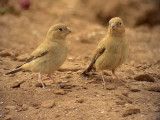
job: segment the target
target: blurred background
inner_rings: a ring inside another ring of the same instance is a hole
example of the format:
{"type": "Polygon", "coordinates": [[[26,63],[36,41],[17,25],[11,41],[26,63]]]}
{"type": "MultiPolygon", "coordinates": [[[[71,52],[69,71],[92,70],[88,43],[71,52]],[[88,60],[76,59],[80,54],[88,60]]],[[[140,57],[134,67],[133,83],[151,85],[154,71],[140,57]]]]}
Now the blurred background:
{"type": "MultiPolygon", "coordinates": [[[[149,44],[152,49],[152,53],[155,47],[157,48],[159,44],[159,37],[158,35],[160,31],[160,13],[159,15],[160,7],[160,0],[125,0],[121,1],[117,0],[66,0],[18,0],[0,0],[0,12],[1,20],[0,18],[1,32],[1,47],[15,49],[20,53],[26,52],[30,52],[38,45],[42,42],[49,27],[54,24],[59,23],[64,23],[71,27],[73,32],[71,36],[68,38],[70,43],[73,43],[70,48],[75,50],[75,51],[80,49],[81,45],[85,47],[93,47],[94,48],[101,38],[103,38],[107,31],[108,22],[111,18],[116,16],[121,17],[124,22],[127,32],[128,38],[133,46],[132,51],[138,50],[138,46],[140,50],[143,53],[139,44],[142,42],[142,46],[146,46],[146,50],[149,49],[147,45],[149,44]],[[80,47],[73,45],[78,43],[90,43],[88,44],[81,44],[80,47]],[[27,44],[28,46],[24,51],[22,50],[27,44]],[[134,41],[141,41],[138,43],[134,41]],[[135,44],[136,48],[133,48],[135,44]]],[[[85,48],[81,51],[77,51],[77,57],[81,53],[85,52],[85,48]]],[[[152,59],[153,55],[150,55],[150,59],[152,59]]],[[[141,56],[140,58],[136,60],[141,60],[141,56]]]]}
{"type": "Polygon", "coordinates": [[[37,12],[43,12],[46,14],[50,14],[51,16],[50,15],[51,19],[54,15],[54,19],[58,19],[60,17],[68,17],[68,19],[81,17],[81,19],[87,19],[91,21],[92,22],[97,22],[103,25],[106,25],[107,21],[113,17],[117,16],[122,17],[126,25],[132,27],[136,27],[142,25],[147,25],[151,27],[153,27],[158,24],[159,26],[160,21],[160,17],[159,13],[160,9],[160,0],[122,0],[124,1],[115,0],[109,1],[111,0],[67,0],[69,1],[61,0],[48,0],[44,1],[40,0],[33,0],[35,1],[29,0],[14,0],[16,1],[8,0],[0,0],[1,9],[0,10],[0,14],[2,15],[11,13],[17,15],[23,14],[23,10],[28,10],[28,12],[35,12],[37,9],[37,12]]]}

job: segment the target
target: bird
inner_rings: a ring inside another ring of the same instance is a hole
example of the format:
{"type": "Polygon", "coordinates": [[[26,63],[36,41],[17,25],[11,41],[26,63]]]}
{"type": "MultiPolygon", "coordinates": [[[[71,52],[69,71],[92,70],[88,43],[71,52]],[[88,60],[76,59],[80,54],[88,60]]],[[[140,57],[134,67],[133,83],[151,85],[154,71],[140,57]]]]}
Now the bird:
{"type": "Polygon", "coordinates": [[[129,49],[128,45],[128,41],[125,36],[125,28],[122,19],[119,17],[112,17],[114,18],[110,19],[108,28],[107,35],[99,42],[94,55],[91,62],[88,67],[87,69],[82,72],[83,75],[87,75],[92,69],[96,69],[101,75],[103,82],[104,87],[106,84],[104,77],[104,70],[111,70],[114,77],[118,80],[120,80],[116,74],[115,72],[117,68],[125,62],[128,57],[128,53],[129,49]]]}
{"type": "Polygon", "coordinates": [[[71,30],[67,25],[60,23],[52,26],[51,26],[46,35],[45,39],[31,54],[26,60],[24,63],[18,66],[14,69],[9,72],[6,73],[6,75],[13,74],[20,71],[25,70],[38,73],[39,79],[41,83],[43,88],[45,88],[45,86],[42,80],[41,74],[48,74],[49,78],[51,78],[51,74],[59,68],[64,62],[66,60],[68,48],[67,43],[65,39],[67,35],[71,33],[71,30]]]}

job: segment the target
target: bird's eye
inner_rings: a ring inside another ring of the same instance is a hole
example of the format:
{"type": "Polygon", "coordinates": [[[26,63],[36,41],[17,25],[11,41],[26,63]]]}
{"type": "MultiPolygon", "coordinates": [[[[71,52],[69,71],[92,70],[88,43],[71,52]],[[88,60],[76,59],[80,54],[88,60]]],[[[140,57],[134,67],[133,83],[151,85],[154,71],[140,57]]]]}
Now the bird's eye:
{"type": "Polygon", "coordinates": [[[63,31],[63,29],[62,28],[58,28],[59,31],[63,31]]]}
{"type": "Polygon", "coordinates": [[[119,25],[122,25],[122,22],[119,22],[119,25]]]}

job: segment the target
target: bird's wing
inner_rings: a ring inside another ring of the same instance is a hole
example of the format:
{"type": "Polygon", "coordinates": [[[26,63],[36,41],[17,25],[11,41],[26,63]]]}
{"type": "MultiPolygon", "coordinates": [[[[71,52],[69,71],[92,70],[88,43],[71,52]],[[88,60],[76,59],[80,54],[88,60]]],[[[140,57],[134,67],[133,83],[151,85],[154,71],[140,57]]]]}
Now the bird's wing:
{"type": "Polygon", "coordinates": [[[49,53],[50,50],[48,49],[42,49],[38,48],[33,52],[32,52],[31,56],[27,58],[25,62],[21,65],[17,66],[16,69],[19,68],[25,64],[30,62],[36,59],[44,56],[49,53]]]}
{"type": "Polygon", "coordinates": [[[93,66],[98,58],[103,54],[106,49],[104,46],[104,41],[102,40],[98,45],[96,52],[93,58],[92,59],[92,60],[89,66],[88,67],[82,74],[86,75],[86,74],[92,70],[93,66]]]}

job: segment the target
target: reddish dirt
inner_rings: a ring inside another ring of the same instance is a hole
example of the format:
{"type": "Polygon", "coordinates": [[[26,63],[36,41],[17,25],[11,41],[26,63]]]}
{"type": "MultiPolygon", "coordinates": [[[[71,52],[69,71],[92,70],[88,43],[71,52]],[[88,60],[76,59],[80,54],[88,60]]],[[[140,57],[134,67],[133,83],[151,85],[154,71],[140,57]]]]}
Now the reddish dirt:
{"type": "Polygon", "coordinates": [[[159,17],[157,13],[159,9],[159,4],[158,0],[144,2],[144,0],[137,0],[130,2],[130,0],[126,0],[122,3],[117,0],[108,1],[84,0],[34,0],[29,10],[21,10],[18,5],[18,1],[9,1],[10,5],[13,5],[20,14],[8,13],[1,15],[0,24],[1,28],[0,37],[0,96],[0,119],[13,120],[156,120],[160,119],[160,21],[159,17]],[[16,74],[7,76],[4,74],[18,65],[20,65],[33,50],[42,42],[49,27],[56,23],[65,23],[74,31],[67,38],[69,49],[68,58],[59,70],[52,74],[57,83],[56,85],[51,79],[44,80],[46,87],[44,90],[38,82],[38,77],[36,73],[26,72],[20,72],[16,74]],[[87,66],[91,60],[98,42],[106,35],[108,20],[115,16],[120,16],[124,21],[126,28],[126,35],[130,43],[130,52],[129,57],[125,64],[117,69],[117,74],[125,83],[123,84],[115,80],[110,71],[105,71],[105,77],[107,84],[106,88],[103,88],[102,84],[102,80],[100,76],[97,72],[92,72],[87,78],[81,75],[82,72],[87,66]]]}

